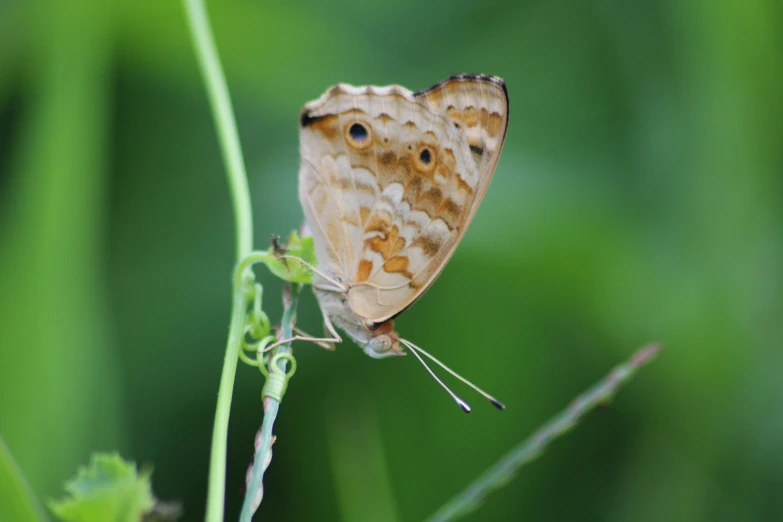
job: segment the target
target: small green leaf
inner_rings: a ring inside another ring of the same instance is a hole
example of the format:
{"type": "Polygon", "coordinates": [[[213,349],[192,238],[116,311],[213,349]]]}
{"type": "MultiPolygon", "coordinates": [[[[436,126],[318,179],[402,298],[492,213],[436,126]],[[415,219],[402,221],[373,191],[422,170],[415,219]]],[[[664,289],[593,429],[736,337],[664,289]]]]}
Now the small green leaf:
{"type": "Polygon", "coordinates": [[[288,240],[281,250],[273,245],[267,252],[270,254],[269,259],[265,262],[272,273],[283,280],[295,283],[300,283],[311,284],[311,270],[296,259],[290,259],[293,257],[303,260],[313,266],[316,266],[315,252],[312,237],[307,236],[302,238],[294,231],[289,236],[288,240]]]}
{"type": "Polygon", "coordinates": [[[128,522],[140,522],[144,515],[152,511],[155,503],[151,488],[150,469],[138,473],[135,463],[125,461],[117,454],[93,454],[89,466],[80,469],[75,478],[66,483],[65,490],[71,495],[61,500],[49,502],[50,508],[61,519],[68,522],[103,522],[107,521],[128,522]]]}
{"type": "Polygon", "coordinates": [[[14,460],[2,437],[0,437],[0,521],[35,522],[46,522],[47,518],[27,482],[25,477],[14,460]]]}

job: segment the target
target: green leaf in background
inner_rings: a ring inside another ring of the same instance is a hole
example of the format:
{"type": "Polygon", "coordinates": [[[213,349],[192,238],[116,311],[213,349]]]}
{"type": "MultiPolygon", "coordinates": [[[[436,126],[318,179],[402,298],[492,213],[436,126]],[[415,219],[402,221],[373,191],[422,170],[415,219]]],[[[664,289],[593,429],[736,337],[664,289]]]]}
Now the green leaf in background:
{"type": "Polygon", "coordinates": [[[13,458],[4,440],[0,436],[0,520],[4,521],[25,522],[45,522],[47,518],[29,486],[26,479],[13,458]]]}
{"type": "Polygon", "coordinates": [[[155,503],[151,488],[151,471],[147,470],[138,473],[135,463],[124,461],[118,454],[94,454],[88,467],[80,469],[75,478],[66,483],[65,489],[71,496],[61,500],[50,502],[50,507],[62,520],[70,522],[103,522],[107,521],[128,522],[139,522],[145,514],[153,510],[155,503]]]}
{"type": "Polygon", "coordinates": [[[299,258],[315,267],[316,262],[312,237],[300,237],[298,233],[293,230],[282,249],[278,246],[273,244],[267,252],[270,254],[269,258],[265,263],[273,274],[279,278],[289,282],[298,283],[310,284],[312,279],[310,269],[298,261],[290,258],[278,259],[277,256],[282,255],[299,258]]]}

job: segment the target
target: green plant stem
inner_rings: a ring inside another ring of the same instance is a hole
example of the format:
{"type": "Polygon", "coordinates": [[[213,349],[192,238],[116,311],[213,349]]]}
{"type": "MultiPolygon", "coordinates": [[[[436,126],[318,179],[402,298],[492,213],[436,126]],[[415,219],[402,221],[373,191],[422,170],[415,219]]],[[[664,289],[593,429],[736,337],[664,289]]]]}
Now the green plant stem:
{"type": "MultiPolygon", "coordinates": [[[[263,396],[264,412],[262,425],[251,472],[251,479],[247,488],[240,519],[240,522],[251,522],[254,513],[263,498],[263,475],[271,460],[271,452],[273,428],[276,419],[280,404],[277,400],[269,396],[263,396]]],[[[278,331],[278,340],[291,338],[296,320],[296,310],[301,289],[301,285],[294,285],[290,283],[285,283],[283,292],[284,310],[281,327],[278,331]]],[[[270,356],[270,362],[275,354],[292,352],[291,342],[277,348],[270,356]]],[[[287,363],[284,359],[279,362],[279,367],[282,372],[287,372],[287,363]]]]}
{"type": "MultiPolygon", "coordinates": [[[[183,0],[199,65],[207,90],[209,100],[216,126],[230,190],[235,216],[237,262],[252,252],[253,233],[252,212],[247,179],[235,119],[227,86],[211,32],[208,17],[203,0],[183,0]]],[[[243,271],[239,270],[234,279],[232,308],[229,334],[219,389],[213,432],[205,520],[209,522],[222,522],[224,507],[228,425],[233,389],[247,306],[247,286],[243,284],[243,271]]]]}
{"type": "Polygon", "coordinates": [[[618,389],[630,379],[638,369],[652,361],[661,349],[660,345],[650,345],[640,349],[625,363],[615,368],[604,378],[576,399],[564,410],[539,429],[530,437],[514,448],[488,470],[428,519],[429,522],[438,522],[454,520],[469,513],[479,507],[482,500],[491,492],[507,484],[513,477],[519,468],[541,455],[548,445],[555,439],[564,434],[576,425],[586,413],[611,399],[618,389]]]}
{"type": "Polygon", "coordinates": [[[186,9],[200,69],[205,82],[210,103],[218,134],[219,141],[224,162],[234,210],[236,230],[236,259],[240,260],[252,251],[253,229],[251,201],[242,151],[230,95],[211,31],[210,24],[203,0],[183,0],[186,9]]]}

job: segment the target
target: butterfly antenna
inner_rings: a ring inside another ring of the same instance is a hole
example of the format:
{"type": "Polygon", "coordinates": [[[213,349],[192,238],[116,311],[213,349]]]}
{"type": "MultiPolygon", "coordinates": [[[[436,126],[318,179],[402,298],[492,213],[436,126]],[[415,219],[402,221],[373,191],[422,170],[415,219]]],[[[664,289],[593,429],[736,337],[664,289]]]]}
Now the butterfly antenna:
{"type": "Polygon", "coordinates": [[[421,357],[413,346],[409,345],[407,341],[400,339],[402,343],[409,347],[414,355],[435,380],[452,398],[460,407],[464,412],[468,413],[472,412],[470,406],[453,392],[432,370],[421,357]]]}
{"type": "Polygon", "coordinates": [[[469,386],[491,402],[494,406],[500,410],[505,410],[505,405],[451,369],[442,362],[421,348],[406,340],[400,339],[400,340],[405,346],[409,347],[414,354],[421,359],[416,353],[417,351],[424,355],[436,363],[452,375],[469,386]]]}

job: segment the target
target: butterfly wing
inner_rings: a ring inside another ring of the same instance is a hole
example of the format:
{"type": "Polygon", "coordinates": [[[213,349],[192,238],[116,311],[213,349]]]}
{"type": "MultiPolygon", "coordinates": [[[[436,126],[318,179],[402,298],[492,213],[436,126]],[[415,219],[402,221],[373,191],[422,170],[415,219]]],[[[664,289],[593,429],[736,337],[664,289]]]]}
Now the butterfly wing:
{"type": "Polygon", "coordinates": [[[351,286],[347,297],[353,313],[378,324],[397,315],[426,291],[453,253],[472,218],[490,182],[504,140],[508,116],[508,100],[504,82],[496,77],[477,75],[457,75],[415,94],[399,86],[371,87],[334,86],[319,99],[306,105],[301,118],[301,139],[300,200],[313,234],[319,268],[336,275],[351,286]]]}
{"type": "Polygon", "coordinates": [[[480,180],[477,186],[478,191],[473,201],[468,219],[468,223],[472,220],[493,176],[504,142],[508,124],[509,110],[508,95],[505,83],[501,78],[489,75],[459,74],[448,78],[428,89],[415,93],[416,97],[423,100],[433,111],[444,114],[454,124],[463,131],[474,163],[477,168],[480,180]]]}

